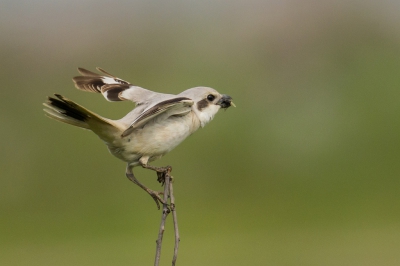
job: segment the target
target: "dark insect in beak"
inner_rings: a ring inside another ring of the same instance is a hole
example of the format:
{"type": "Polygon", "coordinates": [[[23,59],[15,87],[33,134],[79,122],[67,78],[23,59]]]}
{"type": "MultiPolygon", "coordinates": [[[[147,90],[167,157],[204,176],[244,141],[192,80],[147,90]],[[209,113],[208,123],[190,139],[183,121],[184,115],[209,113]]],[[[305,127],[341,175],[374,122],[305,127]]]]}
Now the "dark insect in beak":
{"type": "Polygon", "coordinates": [[[234,103],[232,102],[232,98],[228,95],[223,94],[221,98],[216,104],[222,106],[220,107],[225,109],[231,106],[236,107],[234,103]]]}

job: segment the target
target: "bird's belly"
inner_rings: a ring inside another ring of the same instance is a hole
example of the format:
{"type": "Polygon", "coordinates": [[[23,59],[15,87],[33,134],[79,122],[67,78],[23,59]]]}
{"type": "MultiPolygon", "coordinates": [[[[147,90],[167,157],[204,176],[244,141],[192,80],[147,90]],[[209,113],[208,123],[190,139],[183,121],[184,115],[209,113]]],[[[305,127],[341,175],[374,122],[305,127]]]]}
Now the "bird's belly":
{"type": "Polygon", "coordinates": [[[191,134],[190,124],[182,122],[182,119],[176,118],[178,119],[169,119],[162,122],[148,124],[142,128],[136,130],[129,135],[120,139],[111,145],[108,145],[110,152],[115,156],[126,162],[134,162],[139,160],[143,156],[149,156],[151,161],[160,158],[178,145],[191,134]]]}

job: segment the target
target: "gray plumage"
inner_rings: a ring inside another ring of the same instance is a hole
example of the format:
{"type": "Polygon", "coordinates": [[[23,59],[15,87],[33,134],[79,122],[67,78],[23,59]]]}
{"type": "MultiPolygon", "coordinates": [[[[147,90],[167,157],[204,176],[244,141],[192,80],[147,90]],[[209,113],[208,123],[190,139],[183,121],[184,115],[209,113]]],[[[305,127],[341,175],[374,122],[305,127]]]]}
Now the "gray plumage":
{"type": "Polygon", "coordinates": [[[76,87],[81,90],[91,92],[100,93],[109,101],[123,101],[127,100],[136,103],[136,107],[130,112],[119,120],[113,120],[105,118],[89,110],[58,94],[53,97],[49,97],[48,101],[44,103],[46,115],[58,121],[79,127],[91,130],[103,140],[112,154],[132,166],[140,165],[144,166],[149,162],[162,157],[178,145],[187,137],[211,121],[220,108],[227,108],[233,105],[231,96],[222,95],[212,88],[204,87],[197,87],[186,90],[177,95],[154,92],[134,85],[110,74],[102,69],[98,68],[102,75],[80,68],[78,70],[82,76],[78,76],[73,78],[76,87]]]}

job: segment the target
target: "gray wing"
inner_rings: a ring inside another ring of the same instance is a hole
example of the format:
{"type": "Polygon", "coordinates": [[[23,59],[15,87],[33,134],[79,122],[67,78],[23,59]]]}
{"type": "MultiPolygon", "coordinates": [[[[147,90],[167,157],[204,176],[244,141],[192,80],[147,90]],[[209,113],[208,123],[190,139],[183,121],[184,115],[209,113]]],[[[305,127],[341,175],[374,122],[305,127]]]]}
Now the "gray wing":
{"type": "Polygon", "coordinates": [[[98,67],[96,69],[100,72],[102,72],[102,75],[98,74],[82,68],[78,68],[79,73],[83,76],[77,76],[73,78],[73,82],[75,83],[75,87],[81,90],[90,92],[101,93],[109,101],[118,101],[129,100],[139,104],[147,103],[150,99],[164,94],[159,93],[155,92],[130,84],[130,83],[115,76],[98,67]]]}
{"type": "Polygon", "coordinates": [[[175,115],[180,116],[187,115],[191,110],[191,106],[195,103],[191,99],[184,97],[176,97],[166,100],[162,101],[146,109],[140,114],[136,117],[127,129],[123,132],[121,136],[124,137],[132,133],[135,129],[140,127],[147,123],[150,120],[155,118],[164,113],[169,112],[169,114],[167,117],[175,115]]]}

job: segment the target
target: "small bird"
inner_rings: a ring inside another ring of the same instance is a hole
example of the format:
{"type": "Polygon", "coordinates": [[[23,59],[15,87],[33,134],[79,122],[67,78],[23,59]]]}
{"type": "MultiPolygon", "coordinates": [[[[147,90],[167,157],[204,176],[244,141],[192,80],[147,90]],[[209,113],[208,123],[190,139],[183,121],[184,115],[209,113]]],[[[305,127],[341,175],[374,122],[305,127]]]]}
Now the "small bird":
{"type": "Polygon", "coordinates": [[[156,171],[159,182],[163,182],[163,174],[172,167],[154,167],[148,163],[160,158],[172,150],[191,134],[211,121],[220,108],[225,109],[231,106],[235,106],[230,96],[222,94],[209,87],[197,87],[188,89],[177,95],[154,92],[134,85],[111,74],[100,68],[96,69],[103,74],[95,73],[82,68],[77,68],[81,75],[72,78],[76,88],[88,92],[100,93],[110,102],[128,100],[136,103],[136,107],[121,119],[113,120],[105,118],[58,94],[53,97],[48,97],[48,101],[44,103],[46,115],[52,119],[92,131],[106,144],[111,154],[122,160],[127,162],[126,177],[151,195],[160,209],[159,202],[164,203],[159,194],[162,194],[146,187],[137,180],[132,171],[132,167],[139,166],[156,171]]]}

